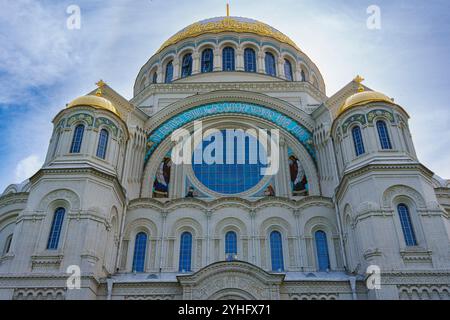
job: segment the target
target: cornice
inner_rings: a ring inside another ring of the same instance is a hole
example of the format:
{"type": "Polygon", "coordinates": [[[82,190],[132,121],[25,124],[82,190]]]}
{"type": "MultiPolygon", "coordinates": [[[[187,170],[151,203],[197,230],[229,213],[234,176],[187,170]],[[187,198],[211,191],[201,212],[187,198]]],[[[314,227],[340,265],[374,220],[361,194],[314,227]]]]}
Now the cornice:
{"type": "Polygon", "coordinates": [[[214,91],[226,90],[233,91],[233,90],[246,91],[258,93],[271,92],[304,92],[309,94],[317,100],[321,102],[326,100],[327,96],[308,82],[297,82],[275,81],[265,81],[263,82],[225,82],[205,83],[201,82],[195,83],[182,83],[160,84],[151,84],[135,96],[131,101],[134,105],[140,105],[145,99],[151,95],[165,93],[185,93],[189,94],[202,93],[206,93],[214,91]]]}
{"type": "Polygon", "coordinates": [[[265,208],[274,207],[282,207],[291,210],[301,211],[310,207],[316,207],[321,206],[333,209],[334,207],[331,199],[318,196],[312,196],[310,197],[306,197],[298,201],[277,197],[264,198],[253,201],[240,198],[230,197],[221,198],[210,201],[206,201],[194,198],[186,198],[176,199],[164,202],[150,198],[141,198],[130,201],[128,209],[130,210],[142,208],[150,208],[162,213],[167,213],[182,208],[193,208],[202,210],[206,214],[224,208],[237,207],[252,213],[265,208]]]}
{"type": "Polygon", "coordinates": [[[420,163],[412,163],[410,164],[367,164],[362,166],[346,172],[342,178],[340,183],[336,189],[335,194],[336,194],[336,198],[340,200],[344,191],[348,185],[349,181],[362,175],[369,172],[372,173],[376,173],[397,170],[417,170],[421,172],[425,177],[432,178],[433,172],[420,163]]]}
{"type": "Polygon", "coordinates": [[[25,203],[27,202],[29,193],[25,193],[24,192],[20,193],[10,193],[6,195],[2,196],[0,196],[0,208],[10,205],[20,203],[25,203]]]}
{"type": "Polygon", "coordinates": [[[117,176],[109,174],[92,167],[86,168],[44,168],[40,170],[34,175],[30,179],[31,183],[34,184],[39,180],[47,176],[58,175],[78,175],[82,174],[93,175],[108,181],[112,182],[115,186],[123,200],[125,200],[126,196],[125,190],[124,190],[117,177],[117,176]]]}

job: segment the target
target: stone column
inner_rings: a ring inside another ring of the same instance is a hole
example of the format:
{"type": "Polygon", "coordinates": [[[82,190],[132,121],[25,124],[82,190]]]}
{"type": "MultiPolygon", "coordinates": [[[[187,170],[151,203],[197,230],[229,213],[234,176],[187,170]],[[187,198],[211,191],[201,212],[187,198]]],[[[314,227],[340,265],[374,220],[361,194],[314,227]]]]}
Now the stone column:
{"type": "Polygon", "coordinates": [[[255,210],[251,210],[249,213],[251,221],[251,228],[250,232],[251,242],[251,258],[249,259],[255,266],[256,264],[256,255],[257,257],[256,250],[256,240],[255,221],[256,214],[255,210]]]}
{"type": "Polygon", "coordinates": [[[222,71],[222,59],[220,50],[217,48],[215,49],[214,50],[214,56],[213,67],[213,71],[222,71]]]}
{"type": "Polygon", "coordinates": [[[244,59],[243,50],[240,48],[236,50],[236,71],[244,71],[244,59]]]}
{"type": "Polygon", "coordinates": [[[173,77],[172,79],[173,81],[178,79],[180,76],[180,64],[178,60],[176,59],[174,59],[173,64],[173,77]]]}
{"type": "Polygon", "coordinates": [[[277,76],[283,79],[286,79],[286,77],[284,73],[284,60],[281,56],[278,58],[277,65],[277,73],[276,71],[277,76]]]}
{"type": "Polygon", "coordinates": [[[296,209],[295,211],[294,209],[294,215],[296,223],[297,241],[297,247],[296,254],[298,263],[299,261],[299,266],[298,266],[302,271],[305,264],[304,261],[302,244],[300,226],[300,217],[301,213],[300,210],[296,209]]]}
{"type": "Polygon", "coordinates": [[[290,193],[289,189],[290,187],[289,180],[289,174],[288,159],[287,157],[288,153],[288,149],[284,138],[280,136],[279,147],[279,168],[278,172],[275,177],[275,187],[276,195],[280,197],[290,197],[290,193]]]}
{"type": "Polygon", "coordinates": [[[260,73],[265,73],[265,59],[264,61],[265,56],[264,52],[262,50],[257,53],[257,72],[260,73]]]}
{"type": "Polygon", "coordinates": [[[209,210],[205,212],[206,218],[206,265],[209,265],[211,262],[211,254],[210,250],[211,236],[210,224],[212,213],[213,212],[209,210]]]}
{"type": "Polygon", "coordinates": [[[201,66],[200,59],[200,54],[198,52],[194,52],[192,56],[193,62],[192,70],[192,74],[197,74],[201,72],[200,69],[200,64],[201,66]]]}
{"type": "Polygon", "coordinates": [[[168,212],[164,211],[162,212],[161,213],[161,235],[159,239],[160,243],[159,244],[160,249],[159,252],[159,262],[159,272],[161,272],[165,267],[165,263],[163,258],[166,254],[165,250],[166,246],[166,237],[165,233],[166,223],[168,212]]]}

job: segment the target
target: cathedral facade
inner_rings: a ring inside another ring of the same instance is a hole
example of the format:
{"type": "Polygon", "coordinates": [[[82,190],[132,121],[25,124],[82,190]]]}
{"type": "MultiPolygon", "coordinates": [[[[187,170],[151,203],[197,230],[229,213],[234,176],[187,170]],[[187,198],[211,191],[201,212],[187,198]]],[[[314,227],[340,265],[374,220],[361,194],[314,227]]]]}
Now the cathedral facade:
{"type": "Polygon", "coordinates": [[[251,19],[227,16],[200,21],[185,28],[166,41],[141,69],[134,85],[134,95],[130,102],[101,80],[96,90],[69,103],[53,119],[54,128],[44,165],[34,176],[18,185],[11,185],[0,195],[0,299],[105,299],[120,300],[191,299],[242,299],[246,300],[313,299],[450,299],[450,181],[441,179],[418,161],[408,124],[407,110],[385,95],[365,87],[359,75],[331,97],[327,97],[324,81],[315,63],[287,36],[270,26],[251,19]]]}

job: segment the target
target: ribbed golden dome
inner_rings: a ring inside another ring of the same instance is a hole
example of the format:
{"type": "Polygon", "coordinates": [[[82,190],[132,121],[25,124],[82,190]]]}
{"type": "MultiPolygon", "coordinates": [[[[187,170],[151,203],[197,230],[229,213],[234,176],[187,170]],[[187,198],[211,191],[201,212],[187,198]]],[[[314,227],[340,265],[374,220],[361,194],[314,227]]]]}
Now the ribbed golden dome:
{"type": "Polygon", "coordinates": [[[108,110],[119,116],[117,110],[113,104],[108,100],[103,97],[96,95],[85,95],[87,96],[82,96],[75,99],[71,102],[68,104],[67,108],[70,108],[78,106],[91,106],[95,108],[104,109],[108,110]]]}
{"type": "Polygon", "coordinates": [[[383,102],[391,104],[396,104],[389,97],[379,92],[371,91],[363,91],[355,94],[347,98],[343,104],[340,108],[338,114],[341,114],[346,111],[354,107],[366,104],[372,102],[383,102]]]}
{"type": "Polygon", "coordinates": [[[290,45],[300,51],[296,44],[288,37],[276,29],[264,23],[252,19],[240,17],[231,17],[227,16],[225,17],[218,17],[200,21],[188,26],[174,35],[165,42],[158,51],[158,54],[160,52],[169,46],[189,38],[200,36],[200,35],[210,33],[214,34],[226,32],[245,33],[252,33],[264,37],[268,37],[290,45]]]}

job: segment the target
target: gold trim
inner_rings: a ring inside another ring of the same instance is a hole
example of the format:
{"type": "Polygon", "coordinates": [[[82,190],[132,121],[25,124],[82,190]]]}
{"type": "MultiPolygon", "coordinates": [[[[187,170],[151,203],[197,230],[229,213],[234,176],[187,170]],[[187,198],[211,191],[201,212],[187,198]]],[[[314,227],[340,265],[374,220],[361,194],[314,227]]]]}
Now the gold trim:
{"type": "Polygon", "coordinates": [[[205,23],[199,22],[193,24],[187,27],[170,38],[165,42],[157,52],[158,53],[170,46],[186,39],[195,37],[209,33],[216,34],[225,32],[246,33],[252,33],[264,37],[269,37],[281,42],[289,45],[300,51],[300,48],[288,37],[282,33],[274,29],[268,25],[258,21],[240,21],[232,17],[227,16],[217,21],[213,21],[205,23]]]}

